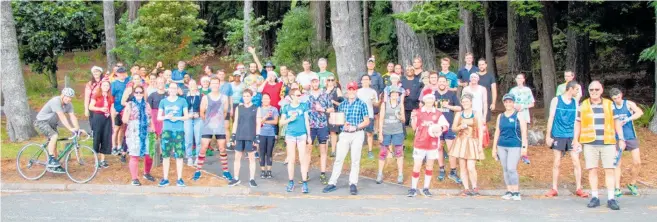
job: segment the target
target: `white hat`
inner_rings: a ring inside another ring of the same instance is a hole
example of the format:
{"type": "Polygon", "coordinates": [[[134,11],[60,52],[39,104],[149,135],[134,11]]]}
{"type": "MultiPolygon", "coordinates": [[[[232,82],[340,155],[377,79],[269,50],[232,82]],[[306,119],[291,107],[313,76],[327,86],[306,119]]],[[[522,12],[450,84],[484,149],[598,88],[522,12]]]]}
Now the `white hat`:
{"type": "Polygon", "coordinates": [[[99,70],[102,74],[103,70],[102,68],[97,66],[93,66],[91,69],[92,74],[94,70],[99,70]]]}

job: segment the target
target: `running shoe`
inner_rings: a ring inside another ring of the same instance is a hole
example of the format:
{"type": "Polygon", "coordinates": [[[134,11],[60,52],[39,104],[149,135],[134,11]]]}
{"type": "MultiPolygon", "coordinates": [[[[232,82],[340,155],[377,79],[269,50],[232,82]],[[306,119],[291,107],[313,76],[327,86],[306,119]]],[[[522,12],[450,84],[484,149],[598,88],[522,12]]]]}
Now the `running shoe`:
{"type": "Polygon", "coordinates": [[[249,186],[252,187],[257,187],[258,186],[254,179],[251,179],[249,182],[249,186]]]}
{"type": "Polygon", "coordinates": [[[399,184],[403,184],[404,180],[403,182],[403,175],[399,175],[397,179],[397,183],[399,184]]]}
{"type": "Polygon", "coordinates": [[[192,158],[188,158],[187,161],[187,166],[193,167],[194,166],[193,161],[193,159],[192,158]]]}
{"type": "Polygon", "coordinates": [[[623,193],[622,193],[621,189],[617,188],[615,188],[614,193],[615,197],[620,198],[618,197],[622,197],[623,193]]]}
{"type": "Polygon", "coordinates": [[[269,179],[273,178],[272,171],[267,171],[266,176],[267,179],[269,179]]]}
{"type": "Polygon", "coordinates": [[[302,193],[306,194],[309,193],[309,190],[307,182],[304,182],[302,185],[302,193]]]}
{"type": "Polygon", "coordinates": [[[478,188],[474,188],[471,190],[472,196],[479,196],[480,194],[478,188]]]}
{"type": "Polygon", "coordinates": [[[327,193],[332,192],[338,189],[337,188],[335,185],[331,184],[327,185],[322,191],[323,193],[327,193]]]}
{"type": "Polygon", "coordinates": [[[119,150],[118,147],[113,147],[111,150],[111,155],[114,155],[115,156],[119,154],[119,150]]]}
{"type": "Polygon", "coordinates": [[[382,177],[384,176],[380,173],[378,174],[377,175],[376,182],[377,184],[381,184],[383,182],[382,177]]]}
{"type": "Polygon", "coordinates": [[[286,187],[286,191],[288,192],[292,192],[294,190],[295,186],[295,184],[293,180],[290,180],[287,186],[286,187]]]}
{"type": "Polygon", "coordinates": [[[239,184],[240,184],[241,181],[238,179],[232,179],[228,184],[228,186],[233,187],[231,186],[235,186],[239,184]]]}
{"type": "Polygon", "coordinates": [[[179,180],[178,178],[176,185],[179,187],[186,187],[186,186],[182,178],[180,178],[179,180]]]}
{"type": "Polygon", "coordinates": [[[51,167],[54,168],[56,167],[60,167],[61,165],[55,158],[49,157],[48,164],[47,162],[47,167],[51,167]]]}
{"type": "Polygon", "coordinates": [[[553,197],[558,196],[558,191],[554,189],[550,189],[545,195],[547,197],[553,197]]]}
{"type": "Polygon", "coordinates": [[[585,192],[580,188],[581,189],[577,189],[576,191],[576,195],[580,197],[585,198],[589,197],[589,194],[585,192]]]}
{"type": "Polygon", "coordinates": [[[463,183],[462,182],[458,175],[454,172],[455,173],[450,172],[450,175],[449,173],[448,178],[455,182],[455,183],[459,184],[463,183]]]}
{"type": "Polygon", "coordinates": [[[371,152],[373,151],[368,151],[368,157],[369,159],[373,159],[374,157],[373,153],[371,152]]]}
{"type": "Polygon", "coordinates": [[[459,194],[462,196],[473,196],[472,192],[470,190],[466,189],[465,189],[459,194]]]}
{"type": "Polygon", "coordinates": [[[587,206],[589,208],[594,208],[600,206],[600,201],[597,197],[593,197],[590,201],[587,206]]]}
{"type": "Polygon", "coordinates": [[[438,175],[437,179],[442,182],[444,180],[445,176],[445,171],[444,169],[440,169],[439,172],[439,177],[438,175]]]}
{"type": "Polygon", "coordinates": [[[511,193],[513,192],[508,191],[502,196],[500,197],[505,200],[510,200],[513,194],[511,193]]]}
{"type": "Polygon", "coordinates": [[[518,192],[514,193],[513,193],[511,197],[512,200],[516,201],[520,201],[521,199],[520,193],[518,192]]]}
{"type": "Polygon", "coordinates": [[[155,180],[155,179],[152,175],[148,174],[144,174],[143,177],[145,179],[149,181],[154,182],[155,180]]]}
{"type": "Polygon", "coordinates": [[[356,185],[355,184],[351,184],[350,187],[350,194],[352,195],[356,195],[358,194],[358,190],[356,185]]]}
{"type": "Polygon", "coordinates": [[[109,163],[108,165],[107,161],[101,161],[101,167],[104,168],[109,168],[109,163]]]}
{"type": "MultiPolygon", "coordinates": [[[[620,208],[616,200],[614,199],[612,199],[607,201],[607,207],[611,209],[612,210],[620,210],[620,208]]],[[[599,206],[599,203],[598,204],[599,206]]]]}
{"type": "Polygon", "coordinates": [[[265,179],[266,177],[266,171],[262,170],[260,176],[261,179],[265,179]]]}
{"type": "Polygon", "coordinates": [[[132,179],[131,185],[136,186],[141,186],[142,185],[138,179],[134,179],[133,181],[132,179]]]}
{"type": "Polygon", "coordinates": [[[229,173],[231,172],[225,171],[223,173],[223,178],[229,181],[232,181],[233,178],[231,174],[229,173]]]}
{"type": "Polygon", "coordinates": [[[639,194],[637,186],[633,184],[628,184],[627,187],[634,196],[638,196],[641,194],[639,194]]]}
{"type": "Polygon", "coordinates": [[[120,160],[122,163],[127,163],[126,154],[122,154],[124,155],[121,155],[120,160]]]}
{"type": "Polygon", "coordinates": [[[63,174],[66,173],[65,169],[60,166],[58,167],[48,167],[47,166],[46,171],[53,173],[59,174],[63,174]]]}
{"type": "Polygon", "coordinates": [[[327,185],[328,183],[328,179],[325,174],[326,173],[321,173],[320,176],[320,181],[323,185],[327,185]]]}
{"type": "Polygon", "coordinates": [[[407,197],[415,197],[417,194],[417,190],[413,188],[412,190],[411,188],[408,192],[407,197]]]}
{"type": "Polygon", "coordinates": [[[424,188],[423,190],[422,188],[422,195],[426,197],[431,197],[432,195],[429,190],[428,188],[424,188]]]}
{"type": "Polygon", "coordinates": [[[333,157],[331,158],[335,157],[336,153],[335,152],[331,152],[330,157],[333,157]]]}
{"type": "Polygon", "coordinates": [[[193,176],[192,179],[194,181],[196,181],[200,179],[201,175],[201,171],[196,171],[193,176]]]}
{"type": "Polygon", "coordinates": [[[260,157],[259,158],[259,153],[257,152],[255,152],[255,159],[259,159],[260,157]]]}
{"type": "Polygon", "coordinates": [[[157,185],[160,187],[168,186],[169,184],[169,180],[167,179],[161,179],[160,183],[157,185]]]}

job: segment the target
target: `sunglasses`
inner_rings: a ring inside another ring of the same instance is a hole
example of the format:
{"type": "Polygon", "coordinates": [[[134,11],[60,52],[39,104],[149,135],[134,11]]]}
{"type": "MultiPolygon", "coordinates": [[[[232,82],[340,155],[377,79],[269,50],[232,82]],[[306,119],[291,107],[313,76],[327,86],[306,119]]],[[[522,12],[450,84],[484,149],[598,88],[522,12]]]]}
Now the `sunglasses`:
{"type": "Polygon", "coordinates": [[[591,88],[588,90],[592,92],[597,91],[595,92],[602,90],[599,88],[591,88]]]}
{"type": "Polygon", "coordinates": [[[143,91],[135,91],[134,94],[141,95],[139,94],[143,94],[143,91]]]}
{"type": "Polygon", "coordinates": [[[294,96],[299,97],[303,96],[301,95],[303,94],[297,94],[294,96]]]}
{"type": "Polygon", "coordinates": [[[334,79],[326,79],[326,81],[334,81],[334,79]]]}

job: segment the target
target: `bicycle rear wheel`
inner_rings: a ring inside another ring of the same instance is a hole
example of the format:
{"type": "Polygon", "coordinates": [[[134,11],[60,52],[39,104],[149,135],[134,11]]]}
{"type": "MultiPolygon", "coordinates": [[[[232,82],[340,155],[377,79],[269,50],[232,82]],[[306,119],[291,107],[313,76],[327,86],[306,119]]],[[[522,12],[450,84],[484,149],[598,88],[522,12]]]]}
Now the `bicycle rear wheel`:
{"type": "Polygon", "coordinates": [[[45,174],[48,158],[47,150],[41,145],[32,143],[24,146],[19,152],[17,156],[16,163],[17,170],[22,177],[28,180],[36,180],[41,178],[45,174]]]}
{"type": "Polygon", "coordinates": [[[73,181],[77,183],[85,183],[89,181],[94,178],[97,172],[98,168],[98,158],[96,152],[90,147],[81,145],[77,148],[72,148],[66,156],[65,163],[66,172],[69,178],[73,181]]]}

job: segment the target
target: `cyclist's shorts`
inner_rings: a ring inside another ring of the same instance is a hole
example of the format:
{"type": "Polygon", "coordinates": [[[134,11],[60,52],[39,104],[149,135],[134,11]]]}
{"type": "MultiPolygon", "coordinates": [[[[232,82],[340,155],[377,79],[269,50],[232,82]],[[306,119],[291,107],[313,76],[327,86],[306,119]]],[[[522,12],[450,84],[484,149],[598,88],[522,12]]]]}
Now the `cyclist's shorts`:
{"type": "Polygon", "coordinates": [[[53,125],[48,121],[42,121],[36,120],[33,125],[37,130],[48,138],[52,137],[52,136],[57,134],[57,124],[53,125]]]}
{"type": "Polygon", "coordinates": [[[184,131],[177,131],[163,130],[161,138],[161,142],[162,156],[164,158],[169,158],[172,151],[176,159],[184,157],[184,131]]]}

